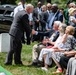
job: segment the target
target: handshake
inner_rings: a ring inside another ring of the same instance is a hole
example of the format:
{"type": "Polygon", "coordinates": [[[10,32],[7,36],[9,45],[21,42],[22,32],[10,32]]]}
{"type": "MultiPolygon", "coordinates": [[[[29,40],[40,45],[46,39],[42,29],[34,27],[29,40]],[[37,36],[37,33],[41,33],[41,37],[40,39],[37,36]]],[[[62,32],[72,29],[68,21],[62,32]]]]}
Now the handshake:
{"type": "Polygon", "coordinates": [[[32,33],[31,31],[32,35],[37,35],[38,32],[33,29],[32,28],[32,33]]]}

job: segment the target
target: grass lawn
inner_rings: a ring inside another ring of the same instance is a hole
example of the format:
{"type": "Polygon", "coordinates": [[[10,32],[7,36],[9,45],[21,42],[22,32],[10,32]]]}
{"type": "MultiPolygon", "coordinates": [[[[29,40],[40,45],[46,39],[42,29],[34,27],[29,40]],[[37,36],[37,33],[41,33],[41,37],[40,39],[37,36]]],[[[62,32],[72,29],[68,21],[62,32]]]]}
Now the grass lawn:
{"type": "MultiPolygon", "coordinates": [[[[32,48],[35,43],[36,45],[36,42],[35,42],[30,45],[23,45],[22,52],[21,57],[22,55],[21,59],[22,57],[22,61],[24,65],[25,66],[20,66],[14,64],[14,62],[12,66],[5,66],[4,63],[6,56],[7,53],[0,53],[0,66],[1,66],[7,70],[13,74],[11,75],[55,75],[51,73],[56,70],[55,67],[49,68],[49,71],[48,72],[42,71],[40,67],[28,67],[28,64],[29,66],[32,61],[32,48]]],[[[61,74],[56,74],[59,75],[63,75],[61,74]]]]}

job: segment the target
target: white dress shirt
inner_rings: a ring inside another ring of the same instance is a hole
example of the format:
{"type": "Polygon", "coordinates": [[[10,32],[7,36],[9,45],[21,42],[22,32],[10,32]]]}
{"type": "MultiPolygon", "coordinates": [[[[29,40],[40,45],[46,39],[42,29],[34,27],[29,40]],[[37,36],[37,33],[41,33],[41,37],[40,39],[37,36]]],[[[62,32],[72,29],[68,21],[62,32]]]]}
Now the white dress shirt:
{"type": "MultiPolygon", "coordinates": [[[[14,18],[16,14],[16,13],[22,10],[24,10],[22,3],[21,5],[17,6],[14,10],[14,18]]],[[[24,6],[26,6],[25,4],[24,6]]]]}

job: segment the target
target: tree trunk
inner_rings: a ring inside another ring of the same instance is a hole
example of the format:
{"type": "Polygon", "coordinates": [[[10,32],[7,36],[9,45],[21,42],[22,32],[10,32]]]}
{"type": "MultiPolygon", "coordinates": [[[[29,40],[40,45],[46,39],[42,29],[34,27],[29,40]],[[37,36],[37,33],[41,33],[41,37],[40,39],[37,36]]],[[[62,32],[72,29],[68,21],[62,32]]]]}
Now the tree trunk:
{"type": "Polygon", "coordinates": [[[47,3],[51,3],[51,0],[47,0],[47,3]]]}
{"type": "Polygon", "coordinates": [[[45,0],[38,0],[38,3],[40,1],[42,4],[43,5],[45,1],[45,0]]]}

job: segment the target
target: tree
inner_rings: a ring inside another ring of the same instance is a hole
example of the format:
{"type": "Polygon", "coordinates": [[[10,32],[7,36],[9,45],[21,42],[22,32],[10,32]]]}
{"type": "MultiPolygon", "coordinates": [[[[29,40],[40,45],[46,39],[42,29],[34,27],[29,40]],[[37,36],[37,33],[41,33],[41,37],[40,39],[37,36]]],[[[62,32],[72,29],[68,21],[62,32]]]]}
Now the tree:
{"type": "MultiPolygon", "coordinates": [[[[40,1],[44,4],[44,2],[54,3],[55,2],[61,2],[63,5],[63,3],[67,3],[67,1],[72,1],[76,2],[76,0],[26,0],[27,3],[30,2],[28,3],[40,1]]],[[[20,1],[21,0],[0,0],[1,2],[1,4],[17,4],[15,3],[20,1]]]]}
{"type": "Polygon", "coordinates": [[[44,2],[51,3],[51,0],[37,0],[40,1],[44,4],[44,2]]]}

